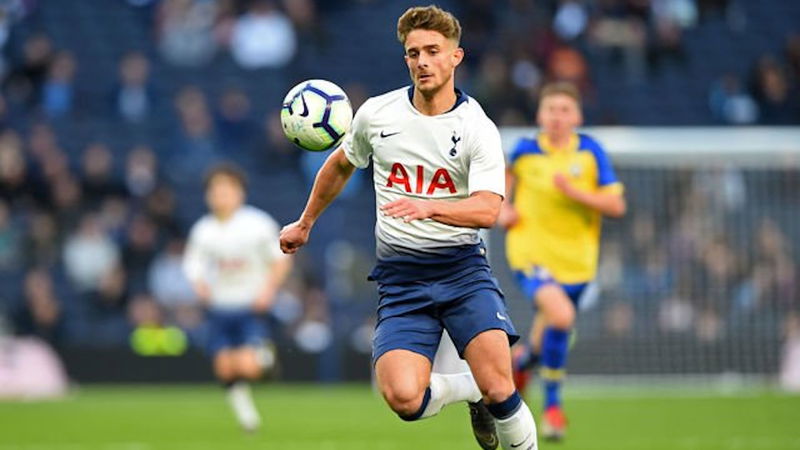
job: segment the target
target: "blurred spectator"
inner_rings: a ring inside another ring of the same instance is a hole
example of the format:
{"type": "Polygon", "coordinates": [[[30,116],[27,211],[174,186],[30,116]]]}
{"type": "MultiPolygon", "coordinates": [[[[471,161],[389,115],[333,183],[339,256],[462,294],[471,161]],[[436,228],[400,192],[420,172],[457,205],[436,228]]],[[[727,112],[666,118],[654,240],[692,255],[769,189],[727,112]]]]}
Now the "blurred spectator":
{"type": "Polygon", "coordinates": [[[282,13],[274,2],[270,0],[254,0],[246,13],[239,18],[233,28],[230,45],[234,60],[245,69],[274,68],[279,68],[288,64],[294,56],[297,48],[296,34],[292,23],[287,16],[282,13]]]}
{"type": "Polygon", "coordinates": [[[22,152],[20,138],[13,132],[5,132],[0,137],[0,199],[4,200],[11,208],[25,204],[31,204],[37,201],[42,201],[46,195],[44,188],[32,175],[22,152]]]}
{"type": "Polygon", "coordinates": [[[36,266],[45,267],[51,267],[58,262],[60,254],[60,239],[58,226],[52,214],[43,210],[36,210],[28,220],[24,244],[25,263],[27,267],[32,267],[36,266]]]}
{"type": "Polygon", "coordinates": [[[146,56],[142,52],[134,51],[125,55],[119,64],[119,79],[112,93],[113,109],[117,115],[127,122],[141,122],[148,118],[153,111],[155,102],[157,97],[150,81],[150,64],[146,56]]]}
{"type": "Polygon", "coordinates": [[[145,216],[137,215],[132,220],[129,226],[122,254],[122,261],[128,276],[128,280],[131,291],[136,293],[146,291],[148,284],[147,280],[149,268],[157,250],[158,240],[158,230],[153,222],[145,216]]]}
{"type": "Polygon", "coordinates": [[[159,183],[159,176],[156,156],[152,149],[146,145],[138,145],[129,152],[127,157],[125,169],[125,184],[128,195],[138,199],[145,197],[155,189],[159,183]]]}
{"type": "Polygon", "coordinates": [[[186,277],[182,267],[182,256],[184,248],[184,243],[182,239],[174,238],[169,240],[164,250],[156,256],[149,270],[148,279],[148,288],[158,304],[162,307],[170,321],[186,330],[196,329],[201,323],[203,319],[199,302],[196,298],[190,282],[186,277]]]}
{"type": "Polygon", "coordinates": [[[579,87],[584,95],[590,90],[590,82],[588,72],[587,62],[580,52],[570,47],[565,46],[559,48],[552,52],[547,64],[547,73],[549,81],[567,81],[574,84],[579,87]]]}
{"type": "Polygon", "coordinates": [[[774,125],[784,125],[800,123],[800,111],[795,93],[791,92],[785,70],[771,56],[763,56],[759,61],[755,70],[754,78],[753,94],[759,105],[760,115],[760,123],[774,125]]]}
{"type": "Polygon", "coordinates": [[[576,39],[583,34],[587,27],[589,18],[586,6],[582,1],[574,0],[564,0],[559,4],[553,20],[553,28],[556,34],[564,41],[571,41],[576,39]]]}
{"type": "Polygon", "coordinates": [[[788,68],[790,83],[796,87],[800,82],[800,33],[790,34],[787,38],[784,51],[788,68]]]}
{"type": "Polygon", "coordinates": [[[170,188],[165,185],[160,185],[145,198],[144,211],[147,216],[151,220],[166,234],[171,235],[175,235],[180,231],[180,227],[176,217],[177,199],[174,192],[170,188]]]}
{"type": "Polygon", "coordinates": [[[0,271],[6,271],[20,267],[20,246],[22,233],[13,218],[6,203],[0,198],[0,271]]]}
{"type": "Polygon", "coordinates": [[[197,176],[202,173],[219,158],[216,133],[205,94],[196,87],[189,86],[184,88],[178,93],[175,103],[180,119],[180,125],[175,136],[171,157],[169,162],[171,169],[169,173],[175,183],[185,183],[191,180],[197,180],[197,176]]]}
{"type": "Polygon", "coordinates": [[[32,107],[38,104],[41,88],[47,74],[53,55],[52,42],[48,36],[40,33],[29,37],[24,41],[22,59],[10,72],[4,83],[8,98],[11,103],[32,107]]]}
{"type": "Polygon", "coordinates": [[[758,106],[754,100],[743,87],[741,81],[734,73],[730,73],[718,80],[712,85],[709,95],[709,103],[711,111],[715,119],[725,124],[738,125],[754,124],[758,118],[758,106]]]}
{"type": "Polygon", "coordinates": [[[257,139],[253,140],[253,145],[250,152],[253,160],[257,162],[259,170],[268,173],[276,173],[287,170],[298,170],[301,153],[285,136],[283,130],[280,120],[280,113],[276,110],[267,115],[263,124],[263,135],[257,139]]]}
{"type": "Polygon", "coordinates": [[[212,0],[165,0],[160,3],[156,18],[156,31],[158,38],[158,44],[162,57],[171,64],[182,66],[196,67],[208,63],[215,55],[217,46],[213,33],[216,11],[216,3],[212,0]]]}
{"type": "Polygon", "coordinates": [[[76,226],[84,211],[83,199],[80,184],[69,174],[56,177],[50,181],[50,194],[51,206],[58,222],[63,229],[71,229],[76,226]]]}
{"type": "Polygon", "coordinates": [[[297,33],[300,46],[304,44],[308,44],[315,47],[322,47],[326,42],[325,29],[320,22],[317,12],[315,0],[292,0],[283,2],[286,13],[295,27],[297,33]]]}
{"type": "Polygon", "coordinates": [[[75,111],[79,97],[76,92],[74,84],[75,73],[77,68],[77,63],[72,54],[66,51],[62,51],[55,55],[49,67],[47,76],[42,87],[41,102],[41,106],[45,114],[52,118],[61,117],[75,111]]]}
{"type": "Polygon", "coordinates": [[[99,216],[102,226],[107,232],[110,238],[116,242],[124,242],[126,235],[128,222],[132,206],[123,196],[107,196],[99,206],[99,216]]]}
{"type": "Polygon", "coordinates": [[[626,7],[621,0],[599,0],[598,5],[598,17],[592,26],[590,32],[591,42],[602,50],[607,52],[609,58],[613,63],[622,64],[626,71],[628,79],[637,80],[642,77],[645,65],[646,29],[644,16],[626,7]]]}
{"type": "Polygon", "coordinates": [[[85,149],[82,156],[82,190],[85,203],[90,208],[98,208],[103,201],[109,197],[114,196],[120,196],[126,194],[123,186],[119,183],[114,175],[114,167],[113,154],[104,143],[95,142],[88,145],[85,149]]]}
{"type": "Polygon", "coordinates": [[[120,250],[108,236],[102,227],[96,215],[92,214],[85,214],[81,220],[78,228],[67,237],[64,248],[64,263],[67,274],[76,287],[82,292],[99,290],[101,285],[116,268],[120,260],[120,250]]]}
{"type": "Polygon", "coordinates": [[[63,344],[66,337],[66,327],[61,302],[57,297],[50,274],[44,269],[37,268],[30,271],[26,274],[24,282],[24,300],[21,308],[16,315],[15,326],[17,333],[24,335],[35,335],[56,346],[63,344]]]}
{"type": "Polygon", "coordinates": [[[173,238],[168,243],[163,251],[157,255],[148,271],[148,289],[153,295],[158,303],[170,311],[186,305],[196,305],[197,301],[193,289],[182,268],[182,258],[184,247],[183,239],[173,238]]]}
{"type": "Polygon", "coordinates": [[[250,101],[244,91],[235,87],[228,87],[219,98],[216,113],[216,125],[222,150],[226,156],[240,161],[245,153],[245,145],[252,138],[253,126],[250,101]]]}

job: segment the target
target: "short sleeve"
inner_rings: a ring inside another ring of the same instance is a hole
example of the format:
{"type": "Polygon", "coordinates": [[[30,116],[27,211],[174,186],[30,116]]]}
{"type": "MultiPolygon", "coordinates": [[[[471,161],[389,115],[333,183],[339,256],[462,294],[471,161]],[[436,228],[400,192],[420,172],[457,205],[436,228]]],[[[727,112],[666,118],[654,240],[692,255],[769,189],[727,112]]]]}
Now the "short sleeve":
{"type": "Polygon", "coordinates": [[[358,168],[363,169],[368,166],[373,150],[368,137],[369,126],[368,119],[369,114],[368,111],[369,100],[359,108],[354,117],[351,129],[345,138],[343,145],[345,155],[349,162],[358,168]]]}
{"type": "Polygon", "coordinates": [[[615,172],[612,164],[610,158],[599,143],[592,141],[591,150],[596,162],[598,176],[597,181],[598,187],[599,187],[606,191],[617,193],[622,193],[623,189],[623,185],[619,180],[615,172]]]}
{"type": "Polygon", "coordinates": [[[472,141],[471,157],[468,180],[469,195],[479,191],[490,191],[505,197],[505,156],[503,152],[501,138],[496,126],[487,118],[474,132],[474,137],[472,141]]]}

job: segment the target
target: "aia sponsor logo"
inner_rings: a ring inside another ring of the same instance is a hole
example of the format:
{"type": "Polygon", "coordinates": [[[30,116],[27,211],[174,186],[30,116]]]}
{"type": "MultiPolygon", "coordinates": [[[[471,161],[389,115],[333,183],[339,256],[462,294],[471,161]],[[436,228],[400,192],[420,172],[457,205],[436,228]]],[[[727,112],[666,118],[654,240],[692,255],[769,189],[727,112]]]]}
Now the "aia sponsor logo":
{"type": "Polygon", "coordinates": [[[452,194],[457,191],[451,176],[446,168],[437,168],[429,178],[424,167],[420,165],[415,166],[413,170],[408,169],[400,163],[393,163],[390,174],[387,180],[386,187],[402,187],[406,193],[411,193],[433,195],[437,189],[443,189],[448,191],[452,194]]]}

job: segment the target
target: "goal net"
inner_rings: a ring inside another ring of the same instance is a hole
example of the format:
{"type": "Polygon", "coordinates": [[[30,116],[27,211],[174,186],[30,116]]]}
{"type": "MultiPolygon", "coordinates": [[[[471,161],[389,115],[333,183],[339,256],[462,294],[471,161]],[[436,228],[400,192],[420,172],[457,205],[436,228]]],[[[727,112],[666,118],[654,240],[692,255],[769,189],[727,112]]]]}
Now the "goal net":
{"type": "MultiPolygon", "coordinates": [[[[624,219],[605,221],[596,290],[586,298],[578,318],[577,339],[569,362],[569,373],[600,375],[686,375],[738,374],[771,378],[778,375],[790,337],[800,335],[800,280],[797,257],[800,247],[800,128],[598,128],[585,130],[604,144],[626,189],[628,212],[624,219]]],[[[501,279],[517,326],[526,333],[532,311],[510,278],[504,256],[503,232],[491,232],[493,266],[501,279]]],[[[511,149],[520,136],[534,134],[532,129],[503,129],[504,148],[511,149]]]]}

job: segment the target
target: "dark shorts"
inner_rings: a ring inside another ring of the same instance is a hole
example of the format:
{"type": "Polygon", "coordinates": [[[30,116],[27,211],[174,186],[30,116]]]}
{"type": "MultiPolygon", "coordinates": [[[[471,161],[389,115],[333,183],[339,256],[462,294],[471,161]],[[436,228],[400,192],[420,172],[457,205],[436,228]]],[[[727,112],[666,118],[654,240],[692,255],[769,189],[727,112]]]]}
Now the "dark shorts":
{"type": "Polygon", "coordinates": [[[212,309],[207,312],[207,319],[209,326],[208,350],[213,356],[220,351],[249,346],[255,347],[261,345],[268,336],[268,329],[265,317],[249,310],[229,310],[212,309]]]}
{"type": "Polygon", "coordinates": [[[572,302],[576,309],[579,307],[580,300],[589,285],[588,282],[572,284],[565,284],[557,282],[550,274],[547,270],[539,266],[535,266],[528,272],[514,271],[514,277],[516,282],[526,299],[530,300],[535,306],[534,300],[537,292],[541,287],[549,284],[553,284],[561,287],[572,302]]]}
{"type": "Polygon", "coordinates": [[[403,349],[423,355],[433,362],[444,328],[448,331],[461,357],[468,343],[481,332],[494,329],[503,330],[508,336],[511,345],[519,338],[507,312],[504,297],[488,266],[484,264],[476,265],[466,263],[459,269],[451,266],[444,277],[419,281],[383,282],[377,278],[380,298],[377,312],[378,318],[373,344],[373,364],[381,356],[390,350],[403,349]]]}

